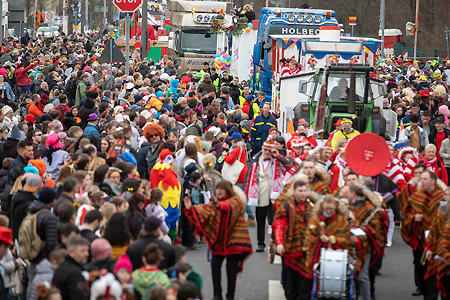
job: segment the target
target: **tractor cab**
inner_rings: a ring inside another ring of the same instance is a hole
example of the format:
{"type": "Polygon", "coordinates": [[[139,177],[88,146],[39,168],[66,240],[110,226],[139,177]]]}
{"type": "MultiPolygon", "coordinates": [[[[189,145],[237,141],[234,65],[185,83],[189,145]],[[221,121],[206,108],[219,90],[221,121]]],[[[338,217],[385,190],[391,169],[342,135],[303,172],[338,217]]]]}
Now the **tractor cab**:
{"type": "Polygon", "coordinates": [[[340,119],[346,118],[352,120],[354,129],[363,132],[368,132],[381,133],[384,125],[381,109],[375,105],[371,85],[371,81],[369,73],[374,69],[368,65],[358,64],[331,64],[327,67],[318,69],[314,74],[301,74],[305,79],[298,78],[299,85],[298,92],[303,95],[303,101],[297,102],[293,109],[294,115],[294,128],[297,124],[298,120],[302,118],[307,120],[314,128],[314,122],[321,93],[326,92],[325,105],[323,116],[324,116],[324,135],[327,136],[335,129],[333,125],[340,119]],[[326,89],[321,89],[322,85],[326,85],[326,89]]]}

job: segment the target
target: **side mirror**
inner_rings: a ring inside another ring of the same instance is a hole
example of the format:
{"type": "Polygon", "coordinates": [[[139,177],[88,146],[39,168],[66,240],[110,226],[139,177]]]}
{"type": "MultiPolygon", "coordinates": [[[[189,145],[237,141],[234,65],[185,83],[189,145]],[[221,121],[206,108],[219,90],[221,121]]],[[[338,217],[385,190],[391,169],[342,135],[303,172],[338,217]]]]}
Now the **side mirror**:
{"type": "Polygon", "coordinates": [[[259,65],[260,61],[261,48],[261,44],[259,43],[258,43],[254,45],[253,50],[253,62],[255,65],[259,65]]]}
{"type": "Polygon", "coordinates": [[[304,94],[308,93],[307,92],[307,82],[304,80],[300,80],[299,83],[299,87],[298,92],[304,94]]]}

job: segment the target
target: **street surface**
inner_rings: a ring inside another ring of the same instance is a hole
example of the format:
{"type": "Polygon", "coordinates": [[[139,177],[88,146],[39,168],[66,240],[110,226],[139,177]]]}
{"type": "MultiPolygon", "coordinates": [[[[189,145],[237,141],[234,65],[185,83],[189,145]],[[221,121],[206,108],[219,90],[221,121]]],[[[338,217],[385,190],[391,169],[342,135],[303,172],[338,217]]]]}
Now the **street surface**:
{"type": "MultiPolygon", "coordinates": [[[[415,290],[414,282],[412,249],[405,244],[400,235],[400,228],[396,226],[394,234],[393,246],[386,249],[381,276],[377,276],[376,287],[376,298],[379,300],[409,300],[413,299],[422,300],[424,297],[414,297],[410,294],[415,290]]],[[[275,300],[285,300],[284,293],[280,283],[281,271],[281,259],[276,258],[275,264],[269,264],[267,251],[263,253],[255,253],[245,262],[243,274],[238,275],[236,295],[235,300],[260,300],[264,299],[275,300]]],[[[192,265],[194,269],[202,275],[203,279],[203,287],[202,291],[204,299],[213,299],[213,290],[210,265],[207,262],[207,244],[201,244],[202,248],[197,251],[187,251],[187,262],[192,265]]],[[[223,263],[222,270],[222,281],[223,297],[225,297],[226,291],[226,262],[223,263]]],[[[256,227],[249,229],[254,251],[256,248],[256,227]]],[[[266,244],[269,244],[269,234],[266,237],[266,244]]]]}

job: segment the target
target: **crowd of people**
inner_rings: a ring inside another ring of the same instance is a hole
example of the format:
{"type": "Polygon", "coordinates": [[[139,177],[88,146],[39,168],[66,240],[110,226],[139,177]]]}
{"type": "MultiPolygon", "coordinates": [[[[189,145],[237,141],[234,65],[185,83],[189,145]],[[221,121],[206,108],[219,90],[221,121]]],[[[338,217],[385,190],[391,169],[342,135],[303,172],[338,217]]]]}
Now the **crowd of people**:
{"type": "MultiPolygon", "coordinates": [[[[1,213],[0,218],[1,298],[82,300],[102,298],[143,299],[202,299],[202,278],[186,260],[186,251],[197,251],[205,242],[210,252],[214,300],[222,300],[221,271],[223,260],[227,261],[227,300],[235,299],[237,279],[246,259],[253,253],[251,238],[257,239],[256,252],[282,256],[283,261],[281,279],[287,300],[311,299],[314,265],[320,260],[320,248],[347,249],[354,264],[357,295],[364,300],[375,299],[375,278],[381,267],[385,247],[391,247],[395,224],[401,224],[402,238],[412,247],[417,290],[412,295],[423,295],[424,299],[449,299],[449,260],[450,228],[447,221],[449,205],[448,173],[450,166],[449,102],[445,71],[450,64],[431,61],[413,62],[403,58],[381,61],[372,76],[386,80],[388,91],[384,105],[398,114],[397,141],[387,141],[392,156],[384,172],[371,178],[364,178],[350,169],[346,160],[346,145],[361,133],[352,128],[354,120],[344,118],[333,124],[335,129],[326,142],[320,142],[304,118],[299,120],[294,134],[288,139],[278,129],[279,112],[272,109],[263,92],[254,93],[246,81],[204,63],[201,72],[183,71],[169,55],[157,62],[144,60],[131,63],[127,73],[122,63],[97,63],[106,39],[98,33],[49,39],[42,37],[25,44],[13,39],[7,41],[0,57],[0,185],[1,213]],[[250,237],[248,227],[256,227],[256,237],[250,237]],[[268,222],[271,234],[270,242],[266,240],[268,222]],[[365,234],[354,235],[356,227],[365,234]]],[[[302,67],[291,59],[285,61],[282,76],[297,75],[302,67]]]]}

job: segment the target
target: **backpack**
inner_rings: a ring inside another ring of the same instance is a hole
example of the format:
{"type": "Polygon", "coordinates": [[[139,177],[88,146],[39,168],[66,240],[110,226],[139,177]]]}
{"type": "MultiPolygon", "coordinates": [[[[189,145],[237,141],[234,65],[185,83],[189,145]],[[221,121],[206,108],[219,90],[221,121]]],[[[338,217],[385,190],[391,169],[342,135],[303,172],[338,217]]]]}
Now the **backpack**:
{"type": "Polygon", "coordinates": [[[45,246],[45,241],[42,241],[37,232],[37,219],[38,215],[44,212],[49,212],[49,209],[43,209],[32,215],[29,212],[20,225],[18,238],[20,258],[28,260],[34,260],[39,254],[45,246]]]}

